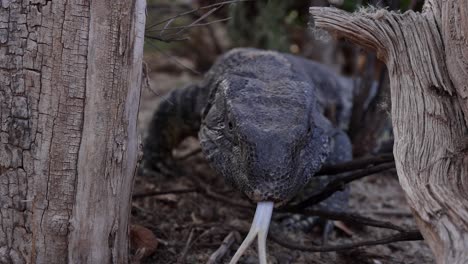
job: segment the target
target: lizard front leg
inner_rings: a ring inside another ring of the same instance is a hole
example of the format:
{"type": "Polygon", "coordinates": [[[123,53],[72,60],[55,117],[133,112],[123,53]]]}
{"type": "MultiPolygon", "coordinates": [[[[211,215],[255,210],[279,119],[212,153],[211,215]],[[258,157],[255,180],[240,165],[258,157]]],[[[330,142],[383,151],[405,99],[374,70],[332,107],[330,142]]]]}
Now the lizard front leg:
{"type": "Polygon", "coordinates": [[[196,136],[200,126],[200,114],[206,99],[207,91],[201,87],[194,85],[190,85],[183,88],[177,89],[173,91],[163,98],[160,104],[154,113],[148,129],[148,133],[143,145],[143,159],[140,172],[144,174],[159,173],[157,174],[172,175],[176,167],[172,154],[172,150],[185,138],[191,136],[196,136]]]}
{"type": "MultiPolygon", "coordinates": [[[[333,229],[333,222],[329,220],[316,217],[309,217],[293,214],[295,215],[290,215],[283,219],[282,225],[290,229],[310,230],[316,226],[322,226],[322,241],[324,245],[326,243],[330,234],[333,229]]],[[[325,163],[331,165],[341,163],[352,160],[352,146],[348,136],[344,131],[337,129],[332,130],[331,143],[331,152],[325,163]]],[[[347,187],[342,191],[337,192],[325,200],[316,205],[312,205],[313,208],[337,212],[346,211],[348,207],[349,193],[349,188],[347,187]]],[[[328,184],[330,180],[336,177],[341,177],[344,175],[339,175],[335,176],[326,176],[314,177],[307,185],[296,200],[302,200],[317,192],[321,192],[322,188],[328,184]]]]}

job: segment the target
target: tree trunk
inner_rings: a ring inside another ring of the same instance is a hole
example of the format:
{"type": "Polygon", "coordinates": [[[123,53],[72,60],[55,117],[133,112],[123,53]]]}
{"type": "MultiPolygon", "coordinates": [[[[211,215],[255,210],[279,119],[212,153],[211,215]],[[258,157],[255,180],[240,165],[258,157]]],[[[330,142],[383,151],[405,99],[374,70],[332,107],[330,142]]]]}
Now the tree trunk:
{"type": "Polygon", "coordinates": [[[467,135],[468,119],[468,6],[467,0],[427,0],[423,13],[407,12],[400,14],[370,8],[353,14],[331,8],[310,8],[316,27],[331,31],[377,51],[379,57],[387,63],[391,84],[392,119],[395,138],[394,153],[399,179],[423,235],[435,255],[437,263],[454,264],[468,263],[468,139],[467,135]]]}
{"type": "Polygon", "coordinates": [[[111,0],[105,1],[71,0],[67,1],[35,0],[3,0],[0,4],[0,236],[0,263],[128,263],[128,224],[131,194],[138,147],[136,126],[139,103],[145,15],[145,0],[111,0]]]}

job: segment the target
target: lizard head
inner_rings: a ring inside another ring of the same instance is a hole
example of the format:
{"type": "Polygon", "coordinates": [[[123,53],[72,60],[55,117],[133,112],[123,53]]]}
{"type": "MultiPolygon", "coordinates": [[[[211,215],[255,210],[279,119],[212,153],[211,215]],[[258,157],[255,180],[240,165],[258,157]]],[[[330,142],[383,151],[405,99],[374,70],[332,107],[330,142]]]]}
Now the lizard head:
{"type": "Polygon", "coordinates": [[[326,122],[318,112],[313,88],[308,83],[295,79],[290,76],[279,76],[275,79],[269,78],[263,80],[247,74],[232,74],[223,78],[211,92],[208,104],[203,113],[202,123],[199,135],[203,152],[210,162],[211,166],[222,174],[226,180],[244,193],[254,202],[271,201],[278,205],[283,204],[292,198],[309,180],[314,173],[319,170],[328,155],[328,137],[319,122],[326,122]]]}

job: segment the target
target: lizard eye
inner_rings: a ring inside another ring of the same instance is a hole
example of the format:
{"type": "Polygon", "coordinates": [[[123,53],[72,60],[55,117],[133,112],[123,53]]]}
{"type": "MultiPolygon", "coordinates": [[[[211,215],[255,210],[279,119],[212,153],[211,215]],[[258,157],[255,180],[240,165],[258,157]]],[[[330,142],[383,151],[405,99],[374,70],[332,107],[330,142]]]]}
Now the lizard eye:
{"type": "Polygon", "coordinates": [[[312,128],[310,125],[307,130],[307,133],[310,134],[312,130],[312,128]]]}

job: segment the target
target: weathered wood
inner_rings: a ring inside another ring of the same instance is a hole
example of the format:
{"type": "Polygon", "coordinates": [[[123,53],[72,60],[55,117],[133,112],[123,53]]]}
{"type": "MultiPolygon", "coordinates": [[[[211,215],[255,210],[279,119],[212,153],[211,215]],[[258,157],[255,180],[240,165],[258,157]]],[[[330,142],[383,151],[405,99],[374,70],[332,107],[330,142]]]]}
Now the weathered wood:
{"type": "Polygon", "coordinates": [[[124,0],[104,1],[70,0],[66,1],[34,0],[1,0],[0,11],[0,258],[0,263],[128,263],[128,220],[130,209],[130,197],[137,152],[137,141],[136,123],[140,92],[141,68],[145,15],[145,0],[128,1],[124,0]]]}
{"type": "Polygon", "coordinates": [[[468,143],[467,139],[468,107],[468,67],[466,63],[468,54],[468,4],[462,0],[434,0],[426,2],[423,13],[406,12],[402,14],[373,9],[366,9],[353,14],[331,8],[310,8],[316,27],[331,31],[377,51],[379,57],[387,63],[391,84],[392,118],[395,139],[394,153],[399,179],[423,235],[433,251],[438,263],[455,264],[468,262],[468,143]]]}

